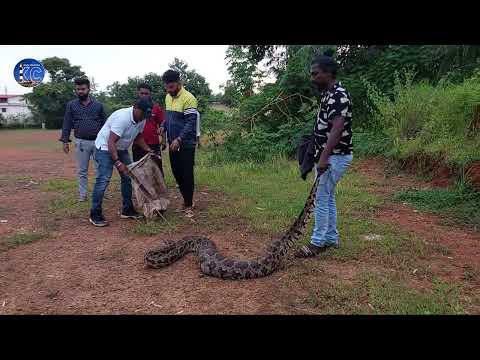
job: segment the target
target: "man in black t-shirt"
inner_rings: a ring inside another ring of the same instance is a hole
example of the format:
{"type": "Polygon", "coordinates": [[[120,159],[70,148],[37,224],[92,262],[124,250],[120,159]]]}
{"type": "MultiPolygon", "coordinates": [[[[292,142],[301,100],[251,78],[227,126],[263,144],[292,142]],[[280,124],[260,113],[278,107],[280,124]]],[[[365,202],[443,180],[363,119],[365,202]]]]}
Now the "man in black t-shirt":
{"type": "Polygon", "coordinates": [[[335,193],[336,185],[352,162],[352,103],[349,95],[345,88],[336,80],[337,64],[334,59],[329,56],[323,56],[313,59],[311,66],[311,73],[312,81],[321,92],[321,99],[313,131],[314,135],[315,160],[317,168],[317,175],[320,179],[315,201],[315,224],[310,244],[300,248],[296,255],[298,257],[312,257],[331,247],[339,247],[339,236],[336,224],[337,219],[335,193]]]}

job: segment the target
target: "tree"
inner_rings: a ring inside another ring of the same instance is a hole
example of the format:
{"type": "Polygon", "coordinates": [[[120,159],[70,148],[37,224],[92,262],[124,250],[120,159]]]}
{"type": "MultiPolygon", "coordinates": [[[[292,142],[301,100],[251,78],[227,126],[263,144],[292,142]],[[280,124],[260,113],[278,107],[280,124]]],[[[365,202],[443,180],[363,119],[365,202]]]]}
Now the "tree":
{"type": "Polygon", "coordinates": [[[219,86],[223,90],[223,94],[221,98],[221,102],[225,105],[230,107],[234,107],[238,105],[239,101],[240,101],[241,95],[237,89],[234,85],[231,80],[227,80],[226,84],[219,86]]]}
{"type": "Polygon", "coordinates": [[[444,82],[456,83],[472,76],[476,69],[480,69],[480,45],[444,45],[440,46],[422,45],[237,45],[228,47],[227,54],[228,67],[231,78],[223,87],[224,93],[224,102],[237,108],[230,121],[231,127],[224,138],[226,147],[240,158],[255,158],[262,157],[270,151],[274,153],[293,153],[296,140],[301,133],[311,133],[312,124],[318,104],[317,93],[311,85],[310,64],[315,55],[323,54],[325,50],[334,48],[335,52],[333,56],[339,65],[338,78],[350,93],[354,106],[354,123],[357,128],[366,128],[378,125],[373,119],[371,111],[374,106],[372,98],[367,96],[367,90],[376,89],[388,99],[393,100],[396,95],[396,79],[403,73],[414,74],[410,80],[414,82],[424,81],[434,84],[444,82]],[[270,67],[269,72],[276,74],[276,82],[254,89],[255,73],[262,64],[270,67]]]}
{"type": "Polygon", "coordinates": [[[223,100],[223,96],[225,95],[221,92],[214,94],[210,97],[210,101],[213,102],[222,102],[223,100]]]}
{"type": "Polygon", "coordinates": [[[115,82],[107,87],[107,90],[109,94],[109,102],[112,112],[123,107],[133,106],[132,105],[137,96],[137,86],[141,83],[148,83],[152,88],[152,98],[154,101],[164,105],[165,95],[166,95],[161,77],[162,76],[155,73],[149,73],[142,77],[129,77],[126,83],[115,82]]]}
{"type": "Polygon", "coordinates": [[[259,83],[264,75],[257,67],[258,63],[243,46],[237,45],[232,45],[227,48],[226,55],[228,66],[228,71],[231,77],[231,82],[230,86],[234,87],[236,92],[240,93],[244,97],[248,97],[254,94],[255,85],[259,83]]]}
{"type": "Polygon", "coordinates": [[[169,64],[169,68],[180,73],[180,78],[185,82],[188,77],[187,68],[188,70],[188,64],[184,61],[176,57],[175,57],[172,63],[169,64]]]}
{"type": "Polygon", "coordinates": [[[194,70],[188,70],[188,64],[184,61],[174,57],[174,62],[168,65],[173,70],[178,71],[186,89],[192,93],[193,95],[198,97],[201,96],[209,97],[213,94],[205,78],[194,70]]]}
{"type": "MultiPolygon", "coordinates": [[[[141,77],[128,77],[126,83],[115,82],[107,87],[109,98],[106,102],[109,109],[113,111],[123,107],[131,106],[137,96],[137,86],[141,83],[148,83],[152,88],[152,97],[154,101],[164,106],[166,93],[164,89],[164,85],[162,80],[162,76],[156,73],[149,73],[141,77]]],[[[199,105],[199,111],[202,112],[206,110],[212,92],[205,78],[194,70],[189,70],[187,63],[175,57],[173,63],[169,64],[170,68],[179,72],[182,80],[186,89],[192,93],[197,98],[199,105]]]]}
{"type": "Polygon", "coordinates": [[[471,77],[480,66],[480,45],[447,45],[433,46],[423,46],[427,55],[428,65],[434,72],[434,80],[437,81],[441,80],[442,78],[456,83],[460,83],[465,79],[471,77]]]}
{"type": "Polygon", "coordinates": [[[52,129],[61,128],[63,121],[64,112],[66,103],[74,98],[74,84],[73,80],[77,77],[83,77],[85,74],[80,67],[71,65],[68,59],[55,57],[43,59],[42,63],[50,76],[50,81],[36,86],[31,93],[25,95],[25,98],[28,100],[29,106],[35,118],[45,122],[47,128],[52,129]]]}
{"type": "Polygon", "coordinates": [[[249,59],[256,65],[264,61],[266,67],[268,67],[268,73],[273,74],[277,77],[282,73],[286,66],[288,58],[288,52],[289,46],[285,45],[241,45],[240,47],[248,52],[249,59]]]}
{"type": "Polygon", "coordinates": [[[80,66],[72,66],[69,60],[65,58],[51,57],[52,58],[47,58],[42,61],[43,66],[48,72],[50,76],[52,82],[70,81],[77,77],[85,76],[84,72],[80,70],[80,66]]]}

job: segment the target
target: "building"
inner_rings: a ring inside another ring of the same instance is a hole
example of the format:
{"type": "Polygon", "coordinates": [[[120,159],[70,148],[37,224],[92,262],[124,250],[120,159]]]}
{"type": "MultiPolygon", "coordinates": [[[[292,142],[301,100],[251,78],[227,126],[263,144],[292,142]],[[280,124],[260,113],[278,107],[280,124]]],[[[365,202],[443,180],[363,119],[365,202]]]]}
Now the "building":
{"type": "Polygon", "coordinates": [[[22,115],[26,117],[30,116],[31,112],[27,105],[27,103],[23,95],[0,95],[0,113],[5,117],[12,115],[22,115]]]}

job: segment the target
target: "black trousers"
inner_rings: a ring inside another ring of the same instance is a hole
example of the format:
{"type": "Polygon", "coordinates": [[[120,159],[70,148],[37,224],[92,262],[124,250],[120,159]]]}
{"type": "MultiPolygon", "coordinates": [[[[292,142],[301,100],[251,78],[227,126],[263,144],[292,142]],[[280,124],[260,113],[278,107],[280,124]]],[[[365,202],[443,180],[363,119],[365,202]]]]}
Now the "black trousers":
{"type": "MultiPolygon", "coordinates": [[[[141,158],[147,154],[148,153],[138,146],[138,145],[134,144],[132,147],[132,151],[133,161],[135,162],[140,160],[141,158]]],[[[149,147],[157,154],[161,156],[161,149],[160,144],[148,144],[149,147]]],[[[163,177],[164,175],[162,163],[162,160],[157,158],[153,157],[154,161],[156,162],[159,167],[162,174],[163,177]]]]}
{"type": "Polygon", "coordinates": [[[193,203],[194,183],[194,168],[195,148],[181,148],[180,151],[173,152],[169,152],[170,162],[173,174],[179,187],[181,193],[184,200],[184,207],[191,207],[193,203]]]}

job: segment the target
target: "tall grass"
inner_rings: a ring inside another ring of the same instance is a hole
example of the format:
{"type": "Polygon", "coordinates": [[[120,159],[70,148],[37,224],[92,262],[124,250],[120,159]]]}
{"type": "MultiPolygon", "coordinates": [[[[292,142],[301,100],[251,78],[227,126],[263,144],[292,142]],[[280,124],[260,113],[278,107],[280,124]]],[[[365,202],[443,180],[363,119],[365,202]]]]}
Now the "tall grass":
{"type": "Polygon", "coordinates": [[[399,160],[420,156],[434,159],[461,173],[472,163],[480,160],[480,73],[460,84],[451,84],[444,82],[434,86],[424,82],[414,83],[415,74],[410,71],[405,71],[402,76],[396,76],[393,100],[386,96],[381,94],[372,86],[368,85],[368,97],[373,106],[373,115],[380,131],[387,137],[391,145],[389,156],[399,160]]]}

